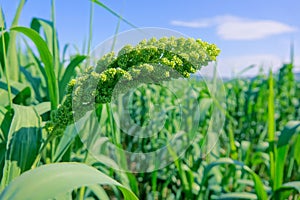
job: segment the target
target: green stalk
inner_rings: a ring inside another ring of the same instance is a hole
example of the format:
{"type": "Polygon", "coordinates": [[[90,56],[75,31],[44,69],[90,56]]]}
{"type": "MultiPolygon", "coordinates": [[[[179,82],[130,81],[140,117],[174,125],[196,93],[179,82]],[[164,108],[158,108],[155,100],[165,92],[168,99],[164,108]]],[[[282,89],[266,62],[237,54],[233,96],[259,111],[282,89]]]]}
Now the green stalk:
{"type": "Polygon", "coordinates": [[[235,141],[233,129],[232,121],[227,122],[229,123],[229,128],[228,133],[230,145],[230,155],[231,153],[230,157],[235,160],[239,159],[238,158],[237,149],[235,145],[235,141]]]}
{"type": "Polygon", "coordinates": [[[293,40],[290,45],[290,64],[293,65],[294,63],[294,45],[293,40]]]}
{"type": "Polygon", "coordinates": [[[152,184],[152,191],[154,199],[157,199],[157,179],[159,164],[159,162],[156,158],[155,160],[155,168],[156,170],[152,172],[152,176],[151,180],[152,184]]]}
{"type": "Polygon", "coordinates": [[[91,0],[90,5],[90,9],[89,24],[89,37],[88,41],[87,54],[88,56],[90,53],[92,41],[93,29],[93,22],[94,8],[94,4],[91,0]]]}
{"type": "Polygon", "coordinates": [[[117,35],[119,31],[120,25],[120,23],[122,19],[121,14],[118,20],[118,21],[114,35],[113,42],[111,49],[112,52],[114,49],[117,38],[117,35]]]}
{"type": "Polygon", "coordinates": [[[123,22],[127,24],[133,28],[138,28],[138,27],[128,21],[120,16],[119,14],[114,11],[104,4],[98,0],[89,0],[94,3],[95,3],[103,8],[109,12],[116,17],[117,17],[123,21],[123,22]]]}
{"type": "Polygon", "coordinates": [[[275,132],[274,105],[274,89],[273,76],[272,71],[270,71],[269,78],[268,83],[269,81],[269,87],[268,106],[268,138],[269,146],[270,166],[270,182],[272,186],[273,190],[276,189],[277,185],[276,176],[275,171],[276,173],[275,164],[275,132]]]}
{"type": "Polygon", "coordinates": [[[127,170],[128,169],[126,157],[124,151],[122,150],[121,137],[120,129],[117,127],[116,126],[113,115],[113,111],[111,107],[111,104],[107,103],[106,106],[107,113],[108,117],[107,126],[110,126],[111,130],[111,135],[113,143],[119,148],[117,148],[118,156],[117,154],[118,158],[117,162],[122,168],[123,169],[127,170]]]}
{"type": "MultiPolygon", "coordinates": [[[[6,70],[9,70],[9,78],[14,81],[18,81],[19,75],[19,68],[17,55],[16,40],[16,32],[10,32],[10,41],[8,46],[7,57],[8,61],[7,59],[8,66],[11,66],[6,70]]],[[[25,3],[26,3],[26,0],[21,0],[19,4],[15,15],[11,26],[13,27],[18,25],[18,22],[23,8],[25,3]]]]}
{"type": "MultiPolygon", "coordinates": [[[[58,43],[56,31],[56,27],[55,12],[55,0],[52,0],[51,3],[51,11],[52,29],[52,48],[53,64],[54,70],[56,77],[56,83],[59,83],[59,73],[60,63],[58,47],[58,43]]],[[[58,102],[60,102],[59,95],[58,96],[58,102]]]]}
{"type": "Polygon", "coordinates": [[[5,32],[4,27],[5,26],[1,27],[1,32],[3,33],[2,38],[3,53],[3,57],[5,66],[3,66],[4,68],[5,77],[6,77],[8,95],[9,103],[9,111],[11,111],[12,107],[12,99],[11,88],[9,76],[9,70],[7,68],[8,65],[6,57],[6,53],[5,38],[4,36],[5,32]]]}
{"type": "Polygon", "coordinates": [[[41,147],[37,156],[35,159],[35,160],[32,165],[31,168],[32,169],[36,168],[42,156],[43,151],[44,151],[47,146],[55,137],[56,136],[52,134],[48,136],[48,137],[41,147]]]}
{"type": "Polygon", "coordinates": [[[192,188],[189,188],[190,185],[189,185],[187,177],[185,172],[182,168],[182,164],[180,163],[180,159],[178,157],[176,153],[170,145],[167,145],[167,148],[169,152],[174,160],[175,167],[177,168],[179,176],[180,176],[181,184],[183,185],[183,189],[188,198],[192,196],[192,188]]]}
{"type": "Polygon", "coordinates": [[[154,172],[152,172],[151,180],[152,184],[152,192],[154,196],[154,198],[156,193],[157,187],[157,173],[158,173],[156,169],[154,172]]]}
{"type": "Polygon", "coordinates": [[[78,200],[84,200],[85,191],[86,187],[84,186],[79,189],[79,193],[78,200]]]}
{"type": "MultiPolygon", "coordinates": [[[[84,199],[86,188],[87,187],[83,186],[79,189],[79,194],[78,199],[80,200],[84,200],[85,198],[84,199]]],[[[86,162],[88,155],[88,151],[85,151],[85,155],[83,160],[82,163],[86,163],[86,162]]]]}
{"type": "Polygon", "coordinates": [[[108,124],[106,125],[110,126],[111,130],[111,134],[112,140],[115,144],[115,145],[119,145],[121,143],[119,143],[120,141],[118,137],[117,137],[115,133],[116,133],[115,127],[114,124],[113,115],[111,107],[111,105],[107,103],[106,106],[107,113],[108,117],[108,122],[107,120],[108,124]]]}

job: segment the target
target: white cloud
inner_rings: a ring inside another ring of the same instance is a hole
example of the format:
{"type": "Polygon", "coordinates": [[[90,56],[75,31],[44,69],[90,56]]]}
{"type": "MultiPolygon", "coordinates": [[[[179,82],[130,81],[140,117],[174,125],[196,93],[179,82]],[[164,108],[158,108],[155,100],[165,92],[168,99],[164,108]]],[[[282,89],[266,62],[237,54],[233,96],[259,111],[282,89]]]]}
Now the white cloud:
{"type": "Polygon", "coordinates": [[[227,15],[223,16],[218,16],[213,18],[203,19],[191,21],[180,21],[176,20],[170,22],[173,25],[193,28],[197,28],[216,27],[216,31],[219,36],[223,39],[230,40],[252,40],[264,38],[268,37],[268,36],[281,34],[295,32],[297,29],[294,27],[280,22],[269,20],[253,20],[232,16],[227,15]]]}
{"type": "Polygon", "coordinates": [[[208,27],[209,25],[209,24],[203,21],[201,22],[200,20],[199,22],[195,21],[188,22],[176,20],[174,20],[170,22],[172,23],[170,24],[177,26],[187,27],[194,28],[201,28],[208,27]]]}
{"type": "Polygon", "coordinates": [[[263,20],[264,21],[253,21],[245,22],[247,21],[228,22],[218,25],[217,30],[217,34],[223,38],[229,40],[248,40],[259,39],[267,37],[273,35],[293,32],[297,29],[279,22],[263,20]]]}
{"type": "Polygon", "coordinates": [[[246,71],[241,75],[246,76],[252,76],[257,75],[261,68],[262,68],[265,73],[266,73],[271,69],[274,71],[276,71],[281,67],[283,63],[283,59],[278,56],[271,54],[257,54],[255,55],[248,55],[240,56],[224,57],[226,58],[219,57],[218,62],[218,70],[220,75],[224,77],[231,77],[234,75],[238,74],[246,68],[251,65],[255,65],[255,67],[250,69],[246,71]]]}

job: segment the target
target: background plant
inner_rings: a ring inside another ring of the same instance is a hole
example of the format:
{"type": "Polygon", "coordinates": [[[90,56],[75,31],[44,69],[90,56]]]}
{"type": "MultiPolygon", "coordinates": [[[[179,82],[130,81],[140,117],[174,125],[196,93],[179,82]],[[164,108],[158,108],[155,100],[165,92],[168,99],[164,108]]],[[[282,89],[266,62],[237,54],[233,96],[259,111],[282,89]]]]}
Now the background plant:
{"type": "MultiPolygon", "coordinates": [[[[1,60],[0,77],[0,165],[1,191],[0,198],[10,198],[12,194],[24,196],[23,190],[32,189],[35,196],[36,188],[30,188],[29,181],[46,189],[51,188],[51,193],[56,194],[56,199],[104,199],[125,197],[135,199],[134,194],[141,199],[250,199],[274,199],[299,198],[300,188],[299,178],[300,152],[299,120],[300,114],[300,84],[293,72],[294,66],[293,61],[283,65],[278,73],[260,74],[252,78],[245,78],[238,76],[225,82],[226,97],[226,119],[221,136],[213,151],[209,155],[203,156],[203,141],[210,119],[213,99],[205,83],[196,77],[190,80],[191,86],[181,91],[183,97],[191,90],[195,91],[200,102],[204,105],[200,123],[196,131],[198,136],[182,157],[168,167],[149,173],[127,173],[114,170],[103,163],[112,162],[107,156],[99,160],[92,157],[86,150],[72,125],[63,129],[64,133],[50,139],[45,129],[45,123],[50,121],[51,113],[62,103],[67,92],[65,88],[72,78],[85,68],[84,60],[89,52],[90,46],[82,53],[78,52],[72,55],[67,55],[67,50],[70,46],[60,47],[55,25],[55,2],[51,0],[52,12],[50,20],[33,18],[29,27],[18,27],[17,23],[26,0],[20,0],[12,25],[6,26],[3,10],[0,14],[1,28],[0,55],[1,60]],[[55,174],[64,176],[67,183],[57,184],[55,174]],[[29,41],[33,42],[37,48],[30,47],[29,41]],[[49,180],[46,185],[41,184],[45,180],[49,180]],[[72,187],[66,187],[70,182],[72,187]],[[98,184],[105,184],[101,188],[98,184]],[[84,164],[73,164],[79,162],[84,164]]],[[[160,135],[155,143],[147,140],[139,141],[122,135],[111,118],[109,109],[104,105],[97,108],[102,111],[103,124],[102,129],[117,143],[127,150],[149,151],[158,147],[160,140],[167,140],[170,135],[160,135]]],[[[140,109],[132,109],[131,117],[140,124],[147,123],[148,102],[171,102],[175,100],[162,88],[147,86],[135,91],[132,101],[132,106],[140,109]],[[148,92],[158,94],[162,99],[152,99],[148,92]]],[[[92,12],[94,4],[100,6],[119,18],[121,22],[133,25],[99,1],[92,1],[91,10],[92,12]]],[[[177,129],[176,116],[170,116],[171,121],[167,125],[169,129],[177,129]]],[[[91,12],[89,36],[89,44],[91,44],[92,16],[91,12]]],[[[41,198],[48,198],[48,192],[40,189],[41,198]]]]}

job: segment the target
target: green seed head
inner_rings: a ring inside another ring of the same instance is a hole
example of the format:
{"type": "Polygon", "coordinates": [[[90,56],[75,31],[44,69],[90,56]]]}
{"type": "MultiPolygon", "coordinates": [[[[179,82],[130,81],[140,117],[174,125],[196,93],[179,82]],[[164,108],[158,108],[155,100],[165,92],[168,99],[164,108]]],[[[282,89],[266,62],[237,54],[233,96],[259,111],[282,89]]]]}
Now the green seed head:
{"type": "Polygon", "coordinates": [[[83,74],[76,79],[72,79],[68,85],[67,92],[63,104],[59,106],[57,110],[52,113],[51,121],[46,124],[47,130],[53,134],[62,134],[68,124],[73,123],[73,107],[83,108],[76,115],[80,117],[84,115],[91,107],[87,105],[96,104],[102,104],[110,102],[113,95],[124,93],[130,89],[135,87],[144,82],[150,82],[159,83],[163,81],[167,81],[173,78],[183,77],[188,78],[190,74],[200,70],[202,66],[206,66],[211,61],[215,61],[220,51],[216,45],[205,42],[199,39],[185,38],[165,37],[158,40],[155,37],[147,41],[145,39],[135,46],[127,45],[122,48],[116,56],[114,52],[107,54],[100,59],[95,67],[88,67],[83,74]]]}

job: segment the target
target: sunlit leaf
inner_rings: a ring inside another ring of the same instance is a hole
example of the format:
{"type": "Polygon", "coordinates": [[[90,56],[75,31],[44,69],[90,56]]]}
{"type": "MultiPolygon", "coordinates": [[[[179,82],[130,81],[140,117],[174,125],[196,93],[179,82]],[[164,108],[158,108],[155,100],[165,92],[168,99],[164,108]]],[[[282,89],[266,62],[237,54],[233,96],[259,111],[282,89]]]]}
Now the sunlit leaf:
{"type": "Polygon", "coordinates": [[[68,192],[76,188],[83,186],[95,185],[96,184],[117,186],[122,192],[125,198],[125,199],[136,200],[137,198],[131,191],[116,181],[94,168],[84,164],[76,163],[58,163],[56,164],[52,164],[44,165],[29,171],[17,178],[9,185],[5,189],[0,196],[0,199],[21,199],[25,200],[40,199],[47,199],[55,197],[58,195],[68,192]]]}

